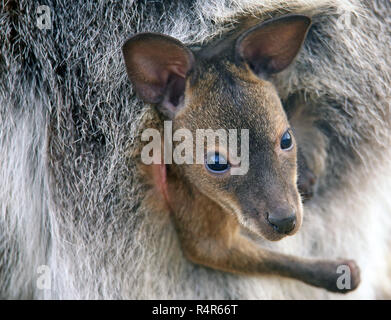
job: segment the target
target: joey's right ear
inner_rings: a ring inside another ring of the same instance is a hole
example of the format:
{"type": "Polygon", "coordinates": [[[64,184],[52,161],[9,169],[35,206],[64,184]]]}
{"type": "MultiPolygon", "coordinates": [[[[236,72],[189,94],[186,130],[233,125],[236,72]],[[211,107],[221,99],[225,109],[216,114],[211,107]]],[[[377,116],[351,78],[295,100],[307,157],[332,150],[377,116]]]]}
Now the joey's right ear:
{"type": "Polygon", "coordinates": [[[173,118],[183,104],[184,94],[187,74],[194,65],[194,57],[191,51],[187,48],[179,41],[171,37],[165,35],[153,33],[140,33],[127,40],[123,46],[123,54],[128,76],[133,85],[138,96],[146,102],[153,104],[157,104],[161,112],[173,118]]]}

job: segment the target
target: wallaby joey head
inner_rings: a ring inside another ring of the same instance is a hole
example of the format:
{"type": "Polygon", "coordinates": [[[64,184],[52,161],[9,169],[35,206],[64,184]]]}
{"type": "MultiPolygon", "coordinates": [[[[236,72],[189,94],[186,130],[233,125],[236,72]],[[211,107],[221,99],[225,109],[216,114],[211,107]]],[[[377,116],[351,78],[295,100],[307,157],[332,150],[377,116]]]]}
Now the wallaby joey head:
{"type": "MultiPolygon", "coordinates": [[[[241,162],[236,161],[236,154],[231,147],[231,140],[228,148],[220,141],[211,147],[202,144],[204,155],[202,163],[188,164],[160,164],[150,171],[154,182],[168,205],[175,223],[184,253],[190,261],[220,270],[244,274],[272,274],[290,277],[337,292],[346,292],[357,287],[359,280],[359,270],[353,261],[337,261],[304,259],[272,252],[261,248],[239,232],[242,227],[268,240],[275,241],[298,231],[302,222],[302,204],[297,185],[297,144],[276,90],[269,80],[270,76],[287,68],[298,53],[311,23],[308,17],[300,15],[289,15],[239,29],[228,36],[194,52],[176,39],[162,34],[142,33],[131,37],[122,47],[128,75],[138,96],[147,103],[155,105],[165,118],[172,121],[172,131],[187,129],[195,138],[199,129],[248,131],[248,151],[240,134],[234,138],[241,155],[241,162]],[[337,288],[337,269],[340,264],[346,265],[351,273],[351,283],[349,287],[337,288]],[[232,174],[243,166],[248,152],[248,165],[242,174],[232,174]]],[[[192,143],[186,150],[196,151],[196,146],[192,143]]]]}

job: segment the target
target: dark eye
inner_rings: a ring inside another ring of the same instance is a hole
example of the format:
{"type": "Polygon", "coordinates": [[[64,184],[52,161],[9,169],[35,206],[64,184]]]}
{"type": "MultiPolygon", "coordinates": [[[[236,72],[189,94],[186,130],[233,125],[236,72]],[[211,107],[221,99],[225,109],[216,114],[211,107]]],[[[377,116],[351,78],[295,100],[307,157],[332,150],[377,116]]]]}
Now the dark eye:
{"type": "Polygon", "coordinates": [[[230,167],[230,166],[226,158],[218,153],[214,152],[212,152],[207,154],[205,166],[210,172],[217,173],[222,173],[227,171],[230,167]]]}
{"type": "Polygon", "coordinates": [[[282,150],[289,150],[291,149],[293,145],[293,141],[292,136],[289,130],[287,130],[283,135],[280,142],[280,146],[282,150]]]}

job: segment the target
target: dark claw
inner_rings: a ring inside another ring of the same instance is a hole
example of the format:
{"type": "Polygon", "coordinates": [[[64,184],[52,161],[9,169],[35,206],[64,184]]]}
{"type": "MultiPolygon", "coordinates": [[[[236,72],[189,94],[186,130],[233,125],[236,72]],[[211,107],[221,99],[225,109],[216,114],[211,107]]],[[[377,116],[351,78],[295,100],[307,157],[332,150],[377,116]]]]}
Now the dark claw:
{"type": "Polygon", "coordinates": [[[300,167],[299,169],[298,184],[298,188],[303,200],[304,201],[308,200],[312,198],[314,194],[316,181],[316,177],[312,172],[311,170],[307,168],[300,170],[300,167]]]}
{"type": "Polygon", "coordinates": [[[300,194],[301,194],[303,202],[304,202],[310,199],[314,196],[317,178],[316,176],[307,164],[306,160],[303,155],[299,147],[298,156],[298,189],[300,194]]]}

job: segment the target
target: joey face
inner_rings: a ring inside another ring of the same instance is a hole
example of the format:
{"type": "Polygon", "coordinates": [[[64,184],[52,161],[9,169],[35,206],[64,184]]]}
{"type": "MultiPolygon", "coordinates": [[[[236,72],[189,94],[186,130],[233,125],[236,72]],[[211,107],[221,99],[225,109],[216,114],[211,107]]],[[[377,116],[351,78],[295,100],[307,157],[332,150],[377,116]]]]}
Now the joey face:
{"type": "MultiPolygon", "coordinates": [[[[206,158],[211,157],[218,161],[226,158],[227,164],[208,164],[178,165],[177,168],[190,184],[194,186],[206,196],[216,202],[226,211],[236,216],[240,224],[259,235],[271,240],[278,240],[297,231],[302,221],[302,208],[297,186],[296,142],[277,94],[271,83],[258,78],[248,69],[240,68],[228,62],[205,64],[191,76],[187,85],[185,107],[173,120],[174,130],[187,127],[195,137],[197,129],[209,128],[214,130],[223,129],[227,132],[231,129],[249,129],[249,169],[246,175],[230,175],[232,167],[230,149],[222,148],[217,144],[215,149],[205,150],[206,158]]],[[[237,144],[240,153],[241,137],[238,133],[237,144]]]]}
{"type": "MultiPolygon", "coordinates": [[[[124,58],[128,75],[139,97],[148,103],[154,104],[161,113],[173,121],[173,131],[184,128],[190,130],[195,138],[197,129],[225,130],[226,133],[231,129],[247,129],[249,133],[249,169],[245,175],[230,175],[234,167],[232,149],[226,150],[220,144],[206,151],[206,159],[213,159],[220,163],[211,164],[172,164],[175,168],[189,184],[220,205],[227,213],[235,215],[242,225],[252,231],[270,240],[278,240],[286,235],[295,233],[301,224],[302,210],[300,198],[297,188],[296,142],[276,91],[271,83],[267,80],[271,74],[284,70],[294,59],[300,48],[310,24],[310,18],[298,15],[290,15],[258,24],[244,32],[235,39],[229,38],[226,43],[194,53],[176,39],[160,34],[147,33],[137,35],[127,41],[123,48],[124,58]],[[227,160],[228,164],[221,164],[220,160],[227,160]]],[[[240,133],[237,138],[238,153],[240,154],[241,137],[240,133]]]]}

